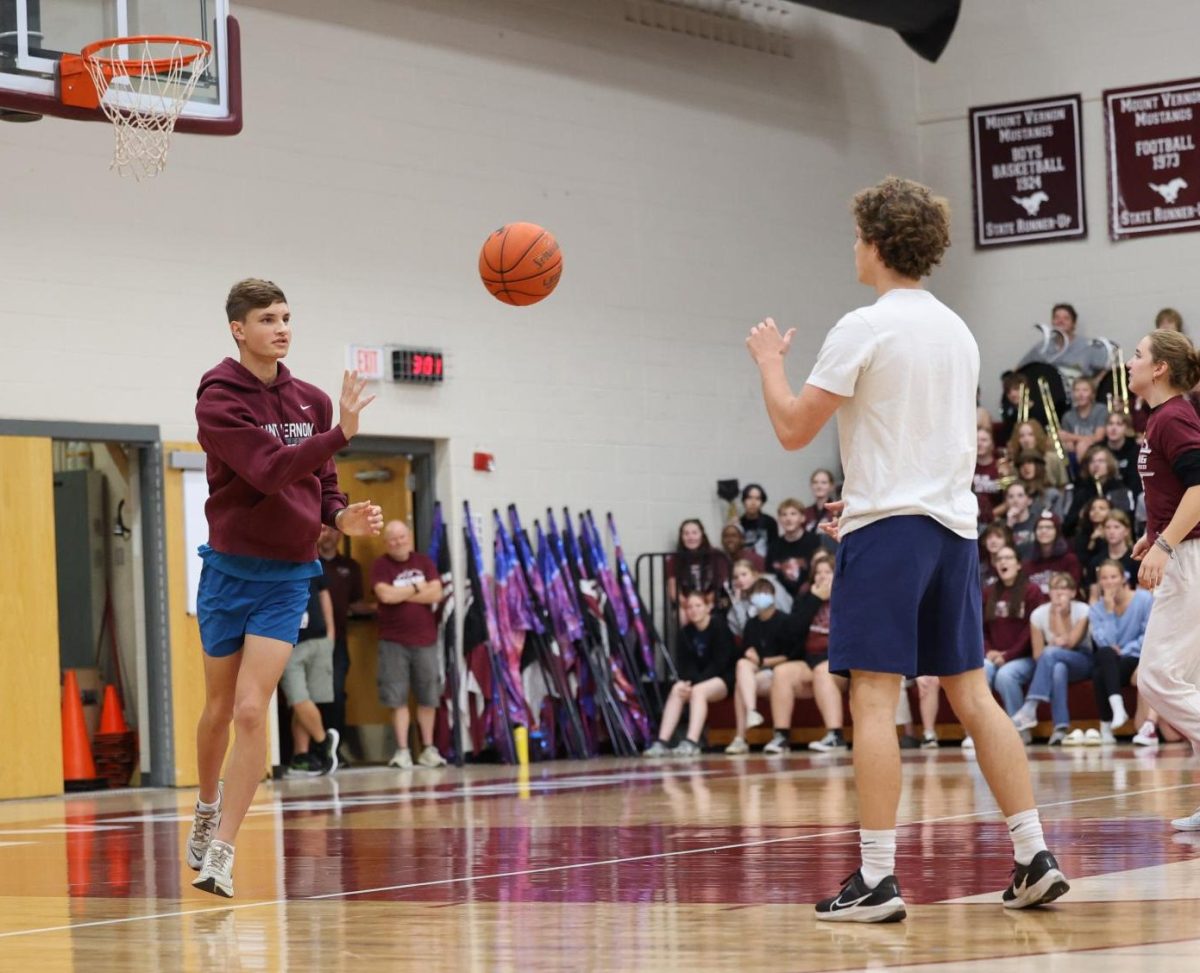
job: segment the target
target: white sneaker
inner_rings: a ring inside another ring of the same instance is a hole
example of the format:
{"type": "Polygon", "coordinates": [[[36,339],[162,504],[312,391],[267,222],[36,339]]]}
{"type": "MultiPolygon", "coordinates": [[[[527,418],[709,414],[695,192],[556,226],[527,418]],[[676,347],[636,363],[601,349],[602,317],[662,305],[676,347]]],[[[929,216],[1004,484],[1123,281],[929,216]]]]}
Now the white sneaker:
{"type": "Polygon", "coordinates": [[[971,736],[968,735],[963,738],[961,745],[963,750],[973,751],[975,748],[975,744],[971,736]]]}
{"type": "Polygon", "coordinates": [[[1159,738],[1156,726],[1152,721],[1146,720],[1131,741],[1136,745],[1151,748],[1157,748],[1160,744],[1159,738]]]}
{"type": "Polygon", "coordinates": [[[1094,728],[1090,728],[1085,731],[1083,741],[1085,745],[1092,746],[1099,746],[1103,741],[1100,731],[1094,728]]]}
{"type": "Polygon", "coordinates": [[[446,766],[447,762],[434,745],[431,744],[424,747],[418,759],[420,766],[427,768],[438,768],[446,766]]]}
{"type": "Polygon", "coordinates": [[[388,762],[388,766],[400,769],[412,769],[414,766],[410,750],[406,748],[396,750],[392,757],[388,762]]]}
{"type": "Polygon", "coordinates": [[[1024,707],[1011,717],[1018,731],[1031,730],[1037,726],[1038,722],[1036,711],[1031,711],[1024,707]]]}
{"type": "Polygon", "coordinates": [[[937,735],[933,732],[925,732],[920,745],[920,749],[933,750],[940,749],[937,735]]]}
{"type": "Polygon", "coordinates": [[[840,730],[829,730],[821,739],[808,743],[808,749],[820,752],[839,752],[848,750],[848,745],[840,730]]]}
{"type": "Polygon", "coordinates": [[[220,822],[223,793],[223,782],[218,781],[218,796],[215,810],[208,812],[202,812],[197,805],[186,847],[186,859],[188,867],[197,871],[201,869],[206,851],[220,822]]]}
{"type": "Polygon", "coordinates": [[[192,884],[196,888],[206,892],[229,898],[233,897],[232,869],[234,857],[234,847],[228,843],[213,839],[209,844],[199,874],[192,884]]]}
{"type": "Polygon", "coordinates": [[[1197,809],[1192,815],[1183,818],[1175,819],[1171,822],[1173,827],[1179,831],[1196,832],[1200,832],[1200,809],[1197,809]]]}
{"type": "Polygon", "coordinates": [[[753,729],[762,725],[765,721],[765,717],[756,710],[751,710],[747,712],[747,729],[753,729]]]}
{"type": "Polygon", "coordinates": [[[765,746],[763,750],[763,754],[774,755],[789,753],[791,749],[789,739],[780,733],[777,733],[765,746]]]}
{"type": "Polygon", "coordinates": [[[1062,747],[1071,747],[1082,746],[1087,742],[1084,733],[1081,729],[1077,728],[1065,734],[1061,740],[1062,747]]]}
{"type": "Polygon", "coordinates": [[[728,755],[743,755],[749,753],[749,747],[744,738],[739,736],[733,739],[724,751],[728,755]]]}
{"type": "Polygon", "coordinates": [[[655,740],[648,748],[643,751],[642,756],[648,758],[659,758],[669,756],[672,752],[670,747],[661,740],[655,740]]]}

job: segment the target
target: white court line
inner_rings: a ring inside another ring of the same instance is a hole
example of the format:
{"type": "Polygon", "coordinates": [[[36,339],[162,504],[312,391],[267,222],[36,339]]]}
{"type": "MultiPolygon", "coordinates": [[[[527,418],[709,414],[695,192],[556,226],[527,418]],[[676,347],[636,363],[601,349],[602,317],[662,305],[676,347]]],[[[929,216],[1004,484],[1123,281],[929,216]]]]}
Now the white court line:
{"type": "MultiPolygon", "coordinates": [[[[857,834],[859,829],[855,828],[790,836],[723,845],[585,862],[579,862],[505,872],[401,884],[369,889],[343,891],[298,899],[279,899],[233,905],[175,911],[22,930],[0,933],[0,939],[54,932],[229,911],[278,906],[296,902],[343,898],[359,895],[450,885],[545,873],[614,865],[650,860],[674,858],[705,853],[754,847],[826,837],[857,834]]],[[[1198,788],[1200,782],[1134,791],[1129,791],[1049,803],[1038,806],[1039,810],[1057,807],[1198,788]]],[[[996,814],[995,808],[901,823],[897,827],[909,827],[932,824],[996,814]]],[[[775,776],[766,772],[757,776],[775,776]]]]}

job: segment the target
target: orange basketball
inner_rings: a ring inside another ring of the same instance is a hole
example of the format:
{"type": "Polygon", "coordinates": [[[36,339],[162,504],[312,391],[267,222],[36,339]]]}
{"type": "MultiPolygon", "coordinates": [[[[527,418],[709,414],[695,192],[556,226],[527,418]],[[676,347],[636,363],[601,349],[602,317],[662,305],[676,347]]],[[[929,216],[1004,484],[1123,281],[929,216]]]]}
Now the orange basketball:
{"type": "Polygon", "coordinates": [[[493,296],[505,303],[521,306],[537,303],[552,293],[560,278],[562,270],[562,257],[559,245],[552,234],[536,224],[520,222],[504,225],[487,237],[479,254],[479,272],[484,285],[493,296]]]}

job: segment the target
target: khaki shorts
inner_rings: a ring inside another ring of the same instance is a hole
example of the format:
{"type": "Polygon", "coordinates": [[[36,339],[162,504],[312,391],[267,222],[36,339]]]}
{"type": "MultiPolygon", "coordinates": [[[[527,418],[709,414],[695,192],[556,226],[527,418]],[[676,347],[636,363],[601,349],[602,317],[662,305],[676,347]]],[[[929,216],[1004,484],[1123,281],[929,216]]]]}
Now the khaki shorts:
{"type": "Polygon", "coordinates": [[[293,649],[279,684],[290,706],[309,700],[315,703],[328,703],[334,701],[333,680],[333,640],[328,638],[319,638],[298,642],[293,649]]]}
{"type": "Polygon", "coordinates": [[[420,707],[437,707],[442,690],[437,643],[427,646],[411,647],[380,639],[378,657],[377,680],[380,701],[383,705],[394,709],[407,706],[411,689],[420,707]]]}

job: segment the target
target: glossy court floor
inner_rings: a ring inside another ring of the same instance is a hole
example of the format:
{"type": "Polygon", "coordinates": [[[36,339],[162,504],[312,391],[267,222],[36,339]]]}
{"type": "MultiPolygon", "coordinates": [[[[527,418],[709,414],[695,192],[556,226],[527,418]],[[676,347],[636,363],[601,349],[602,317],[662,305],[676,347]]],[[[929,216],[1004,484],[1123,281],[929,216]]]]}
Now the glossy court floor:
{"type": "Polygon", "coordinates": [[[330,778],[264,785],[239,839],[235,872],[237,898],[229,902],[193,891],[181,855],[195,792],[143,791],[0,804],[0,971],[267,970],[507,970],[800,971],[870,969],[1196,973],[1200,968],[1200,834],[1175,834],[1166,821],[1200,805],[1200,770],[1184,746],[1140,753],[1126,747],[1030,752],[1047,835],[1074,888],[1049,910],[1013,914],[998,905],[1010,868],[1010,845],[976,765],[957,748],[907,753],[897,869],[910,910],[908,922],[891,926],[827,925],[814,921],[810,903],[835,889],[858,864],[850,758],[800,753],[778,758],[713,756],[688,762],[614,760],[534,766],[525,781],[515,769],[491,766],[435,771],[350,770],[330,778]]]}

